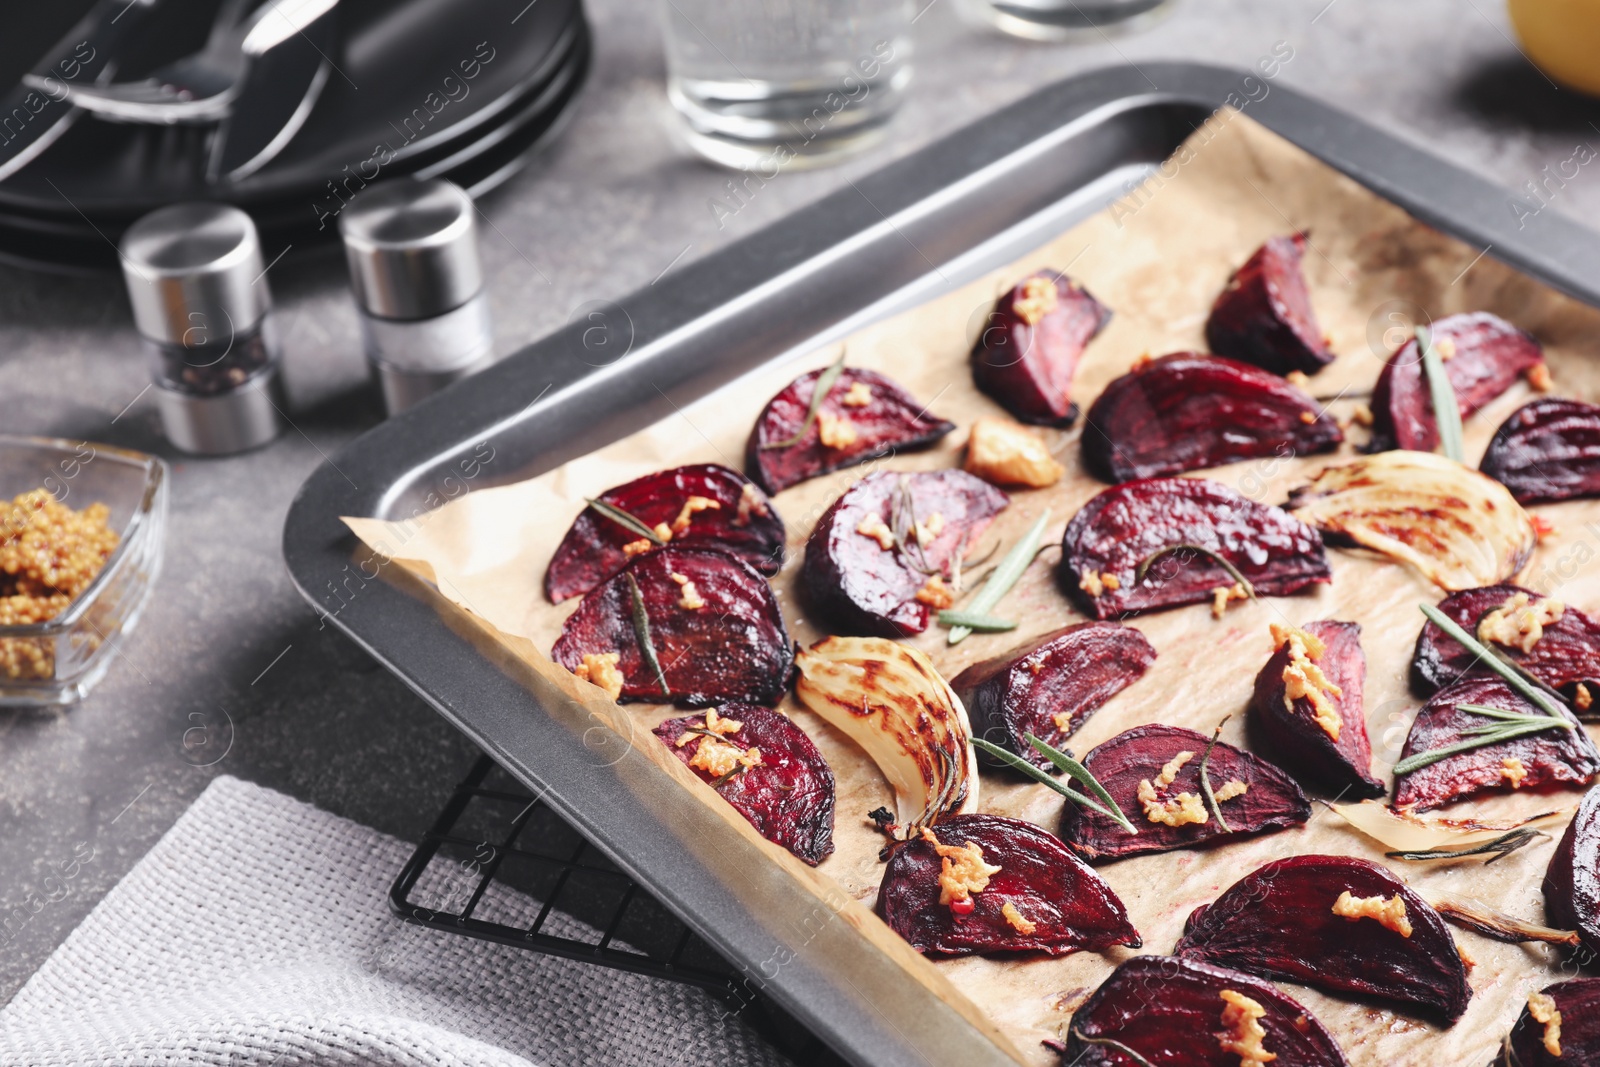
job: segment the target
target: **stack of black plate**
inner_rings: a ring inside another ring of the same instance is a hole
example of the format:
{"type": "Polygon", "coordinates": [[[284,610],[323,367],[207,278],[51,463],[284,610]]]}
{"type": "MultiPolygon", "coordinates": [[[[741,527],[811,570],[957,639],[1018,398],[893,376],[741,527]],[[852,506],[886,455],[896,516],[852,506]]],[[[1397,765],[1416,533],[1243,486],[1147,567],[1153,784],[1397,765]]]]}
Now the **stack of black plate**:
{"type": "MultiPolygon", "coordinates": [[[[514,174],[525,154],[554,129],[587,73],[591,43],[580,0],[533,0],[525,6],[498,0],[347,0],[340,7],[342,46],[331,58],[335,68],[305,125],[273,161],[238,183],[210,183],[204,173],[206,131],[197,128],[124,125],[83,116],[35,161],[0,184],[0,260],[53,270],[115,269],[115,243],[128,225],[150,210],[173,202],[204,199],[235,203],[254,216],[269,256],[286,246],[334,238],[341,205],[368,183],[403,175],[448,178],[477,195],[514,174]]],[[[169,57],[152,57],[143,65],[149,69],[169,57]]],[[[118,79],[142,73],[124,68],[118,79]]]]}

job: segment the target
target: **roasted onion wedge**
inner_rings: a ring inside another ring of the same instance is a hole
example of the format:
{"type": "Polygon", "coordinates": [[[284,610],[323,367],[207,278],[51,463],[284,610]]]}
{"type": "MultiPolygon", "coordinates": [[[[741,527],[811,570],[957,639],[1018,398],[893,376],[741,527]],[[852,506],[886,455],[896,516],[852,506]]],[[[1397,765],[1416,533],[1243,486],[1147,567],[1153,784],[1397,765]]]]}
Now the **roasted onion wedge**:
{"type": "Polygon", "coordinates": [[[926,407],[885,375],[863,368],[844,367],[830,374],[830,367],[802,375],[769,401],[754,425],[746,447],[746,472],[769,492],[775,494],[802,481],[897,451],[907,451],[928,446],[955,428],[953,423],[929,414],[926,407]],[[814,416],[810,416],[815,388],[825,376],[833,379],[814,416]]]}
{"type": "Polygon", "coordinates": [[[1262,596],[1288,595],[1331,579],[1331,571],[1318,532],[1280,509],[1259,504],[1218,483],[1198,478],[1158,478],[1126,483],[1104,490],[1085,504],[1065,529],[1061,575],[1069,593],[1085,613],[1102,620],[1130,613],[1214,601],[1219,590],[1225,594],[1238,583],[1233,573],[1216,560],[1220,556],[1262,596]]]}
{"type": "Polygon", "coordinates": [[[1019,420],[1036,424],[1067,425],[1076,417],[1077,408],[1071,401],[1072,378],[1083,350],[1111,318],[1111,313],[1083,288],[1056,271],[1041,271],[1023,280],[996,302],[974,347],[971,359],[975,384],[1019,420]]]}
{"type": "Polygon", "coordinates": [[[1571,499],[1600,497],[1600,406],[1567,399],[1541,398],[1520,407],[1498,428],[1485,453],[1479,469],[1508,487],[1514,497],[1522,504],[1558,502],[1571,499]]]}
{"type": "Polygon", "coordinates": [[[1074,1011],[1061,1060],[1063,1067],[1133,1067],[1138,1063],[1121,1050],[1130,1050],[1146,1062],[1167,1067],[1235,1067],[1272,1063],[1288,1067],[1345,1067],[1347,1061],[1333,1037],[1307,1009],[1273,985],[1245,973],[1192,960],[1146,955],[1127,959],[1074,1011]],[[1242,1059],[1239,1042],[1273,1058],[1242,1059]],[[1251,1041],[1249,1018],[1263,1031],[1251,1041]]]}
{"type": "Polygon", "coordinates": [[[1600,788],[1592,788],[1583,798],[1550,860],[1542,887],[1547,922],[1557,928],[1578,930],[1583,950],[1582,963],[1591,964],[1600,960],[1600,788]]]}
{"type": "Polygon", "coordinates": [[[1365,722],[1364,695],[1366,659],[1360,644],[1360,625],[1348,622],[1316,621],[1297,631],[1287,627],[1274,627],[1275,651],[1257,676],[1249,711],[1251,730],[1260,737],[1262,753],[1308,787],[1354,799],[1382,797],[1386,786],[1370,773],[1371,749],[1365,722]],[[1314,683],[1324,678],[1329,684],[1325,689],[1314,683]],[[1287,695],[1292,682],[1296,696],[1287,695]]]}
{"type": "Polygon", "coordinates": [[[1214,902],[1193,912],[1175,954],[1269,978],[1298,982],[1332,993],[1396,1002],[1453,1022],[1465,1011],[1471,992],[1454,940],[1435,909],[1388,870],[1366,859],[1308,854],[1271,862],[1235,883],[1214,902]]]}
{"type": "Polygon", "coordinates": [[[1156,650],[1139,630],[1112,622],[1086,622],[1059,629],[999,656],[971,665],[952,681],[952,686],[965,702],[975,735],[1002,747],[1046,770],[1053,765],[1027,741],[1029,733],[1057,747],[1102,705],[1142,676],[1156,657],[1156,650]]]}
{"type": "Polygon", "coordinates": [[[920,952],[936,956],[1029,952],[1058,956],[1081,950],[1102,950],[1119,944],[1139,948],[1142,943],[1119,898],[1101,878],[1047,831],[1021,820],[986,814],[956,815],[893,846],[878,896],[878,907],[888,925],[920,952]]]}
{"type": "Polygon", "coordinates": [[[908,473],[883,470],[866,476],[841,495],[819,520],[807,543],[799,582],[811,605],[839,632],[885,636],[911,636],[925,631],[937,611],[954,603],[953,575],[958,559],[972,552],[992,520],[1008,504],[1008,495],[979,478],[958,469],[908,473]]]}
{"type": "MultiPolygon", "coordinates": [[[[1440,318],[1430,327],[1431,344],[1439,352],[1463,420],[1509,389],[1517,377],[1543,365],[1542,347],[1530,335],[1491,313],[1477,312],[1440,318]]],[[[1375,387],[1371,408],[1374,416],[1372,452],[1395,448],[1428,452],[1439,444],[1430,391],[1415,337],[1407,340],[1387,361],[1375,387]]]]}
{"type": "Polygon", "coordinates": [[[765,837],[814,867],[832,853],[836,779],[814,742],[784,714],[759,705],[733,702],[699,715],[668,719],[653,730],[678,758],[709,784],[765,837]]]}
{"type": "MultiPolygon", "coordinates": [[[[1573,606],[1548,601],[1543,595],[1515,585],[1503,584],[1458,591],[1441,601],[1437,610],[1539,681],[1564,693],[1583,713],[1600,694],[1600,622],[1573,606]],[[1503,630],[1491,616],[1507,618],[1511,629],[1503,630]]],[[[1486,670],[1477,657],[1431,622],[1425,622],[1418,636],[1411,664],[1411,683],[1418,694],[1426,697],[1469,672],[1486,670]]]]}
{"type": "MultiPolygon", "coordinates": [[[[1460,752],[1396,778],[1394,807],[1424,812],[1487,791],[1587,784],[1600,770],[1600,754],[1570,711],[1556,704],[1573,729],[1553,728],[1460,752]]],[[[1436,692],[1416,715],[1402,752],[1402,759],[1462,742],[1474,736],[1468,732],[1493,726],[1496,720],[1459,708],[1462,704],[1479,705],[1537,717],[1547,714],[1495,674],[1473,673],[1436,692]]]]}
{"type": "Polygon", "coordinates": [[[623,701],[677,702],[690,707],[737,701],[773,705],[785,694],[793,665],[793,647],[774,596],[766,580],[748,564],[718,551],[668,547],[639,557],[614,576],[588,593],[564,623],[551,657],[568,670],[601,686],[623,701]]]}
{"type": "Polygon", "coordinates": [[[1301,264],[1307,236],[1298,233],[1270,238],[1231,276],[1229,283],[1215,301],[1206,325],[1207,343],[1212,352],[1253,364],[1281,376],[1293,371],[1315,374],[1335,358],[1315,318],[1301,264]]]}
{"type": "Polygon", "coordinates": [[[1587,1067],[1600,1062],[1600,978],[1576,978],[1550,985],[1528,997],[1498,1057],[1489,1067],[1587,1067]]]}
{"type": "Polygon", "coordinates": [[[545,575],[545,592],[555,603],[585,593],[621,570],[633,557],[666,544],[720,550],[744,561],[766,576],[776,574],[783,562],[786,531],[765,493],[739,473],[721,465],[708,463],[683,466],[650,474],[606,491],[599,496],[600,508],[592,505],[579,514],[557,548],[545,575]],[[651,532],[648,538],[626,522],[629,516],[651,532]],[[601,508],[620,509],[625,515],[610,517],[601,508]]]}
{"type": "Polygon", "coordinates": [[[1313,399],[1277,375],[1236,360],[1190,353],[1174,353],[1138,366],[1110,384],[1089,409],[1081,446],[1085,465],[1095,476],[1112,483],[1177,474],[1258,457],[1307,455],[1334,450],[1344,439],[1338,426],[1313,399]]]}
{"type": "Polygon", "coordinates": [[[1191,730],[1156,724],[1127,730],[1092,749],[1083,762],[1140,830],[1134,837],[1103,815],[1072,803],[1064,806],[1061,839],[1090,862],[1174,850],[1302,824],[1310,817],[1310,804],[1297,785],[1278,768],[1244,751],[1191,730]],[[1226,826],[1219,824],[1205,796],[1200,777],[1202,766],[1226,826]]]}
{"type": "Polygon", "coordinates": [[[970,744],[971,730],[963,704],[922,651],[882,638],[827,637],[796,656],[799,675],[795,692],[801,703],[847,735],[874,760],[895,792],[898,833],[903,836],[955,814],[975,811],[978,803],[977,760],[970,744]]]}
{"type": "Polygon", "coordinates": [[[1536,530],[1529,515],[1500,483],[1442,456],[1426,452],[1396,451],[1380,453],[1321,470],[1309,484],[1293,490],[1289,503],[1294,515],[1329,536],[1378,551],[1412,566],[1441,588],[1454,591],[1511,580],[1523,567],[1537,544],[1536,530]]]}

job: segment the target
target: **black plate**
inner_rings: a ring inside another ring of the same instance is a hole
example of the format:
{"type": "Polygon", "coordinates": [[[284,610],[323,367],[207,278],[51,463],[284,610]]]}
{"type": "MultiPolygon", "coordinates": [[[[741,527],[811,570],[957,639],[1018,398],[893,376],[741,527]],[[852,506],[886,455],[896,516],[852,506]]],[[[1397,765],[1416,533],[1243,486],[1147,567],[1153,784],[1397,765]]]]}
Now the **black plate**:
{"type": "MultiPolygon", "coordinates": [[[[1248,78],[1245,73],[1187,64],[1145,64],[1082,75],[1043,90],[611,306],[607,321],[632,347],[620,361],[598,369],[585,342],[591,319],[566,328],[363,435],[308,479],[290,508],[283,547],[292,577],[305,598],[546,801],[793,1014],[855,1063],[880,1067],[954,1063],[975,1067],[1013,1063],[981,1032],[904,974],[896,960],[796,886],[784,870],[621,737],[590,719],[549,684],[475,633],[465,615],[418,583],[367,558],[338,516],[410,517],[463,490],[528,478],[617,439],[759,366],[813,349],[875,318],[914,305],[1022,255],[1125,192],[1123,182],[1149,173],[1248,78]]],[[[1245,113],[1415,216],[1584,301],[1600,304],[1600,242],[1575,224],[1544,211],[1520,228],[1504,207],[1507,192],[1331,108],[1276,85],[1245,113]]]]}
{"type": "Polygon", "coordinates": [[[199,143],[206,133],[193,129],[136,127],[82,118],[37,161],[0,185],[0,259],[55,269],[109,269],[117,266],[113,243],[130,223],[154,207],[182,199],[223,199],[250,210],[269,246],[331,238],[339,206],[367,182],[408,174],[448,177],[478,193],[514,173],[516,160],[556,125],[586,75],[591,43],[579,0],[538,0],[513,22],[514,10],[486,0],[413,0],[401,5],[351,0],[344,7],[344,46],[327,86],[305,126],[279,157],[243,182],[221,185],[204,181],[199,143]]]}

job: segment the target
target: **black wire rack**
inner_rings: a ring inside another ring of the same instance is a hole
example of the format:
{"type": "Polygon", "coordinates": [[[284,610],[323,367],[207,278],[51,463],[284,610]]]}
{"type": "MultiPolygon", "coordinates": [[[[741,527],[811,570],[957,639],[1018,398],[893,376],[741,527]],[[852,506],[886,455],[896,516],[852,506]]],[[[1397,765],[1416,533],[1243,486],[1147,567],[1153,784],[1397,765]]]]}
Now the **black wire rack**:
{"type": "Polygon", "coordinates": [[[846,1063],[768,999],[754,992],[739,972],[562,819],[485,754],[461,782],[396,879],[390,891],[390,908],[406,922],[579,961],[693,985],[713,994],[797,1064],[806,1067],[842,1067],[846,1063]]]}

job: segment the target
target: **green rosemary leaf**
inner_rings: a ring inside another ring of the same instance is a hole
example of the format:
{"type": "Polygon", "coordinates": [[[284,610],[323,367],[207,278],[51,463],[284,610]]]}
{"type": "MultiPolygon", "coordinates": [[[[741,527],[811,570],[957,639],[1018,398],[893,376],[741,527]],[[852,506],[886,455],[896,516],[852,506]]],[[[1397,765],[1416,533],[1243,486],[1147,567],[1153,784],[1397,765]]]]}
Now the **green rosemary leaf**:
{"type": "Polygon", "coordinates": [[[1530,682],[1514,667],[1484,645],[1432,605],[1420,604],[1419,608],[1428,619],[1469,651],[1473,652],[1484,665],[1495,671],[1514,689],[1518,691],[1548,715],[1570,728],[1570,724],[1559,706],[1538,686],[1530,682]]]}
{"type": "Polygon", "coordinates": [[[1396,776],[1402,776],[1457,754],[1515,739],[1551,729],[1569,727],[1568,723],[1553,719],[1538,719],[1535,723],[1528,725],[1509,725],[1496,731],[1438,748],[1416,753],[1396,764],[1393,770],[1396,776]]]}
{"type": "Polygon", "coordinates": [[[1082,784],[1104,804],[1112,818],[1130,834],[1137,835],[1137,830],[1127,818],[1115,800],[1087,768],[1067,753],[1030,733],[1026,739],[1032,747],[1058,768],[1082,784]]]}
{"type": "Polygon", "coordinates": [[[1231,831],[1220,809],[1220,805],[1216,799],[1209,778],[1209,763],[1214,747],[1218,740],[1222,728],[1232,715],[1226,715],[1217,725],[1203,755],[1199,769],[1199,779],[1204,799],[1219,829],[1226,833],[1231,831]]]}
{"type": "Polygon", "coordinates": [[[1018,621],[968,611],[948,610],[939,611],[938,618],[940,624],[949,627],[961,626],[976,632],[1002,632],[1015,629],[1018,625],[1018,621]]]}
{"type": "Polygon", "coordinates": [[[1458,463],[1465,463],[1460,409],[1453,387],[1449,380],[1442,358],[1432,343],[1429,328],[1418,325],[1415,333],[1429,390],[1440,442],[1444,455],[1458,463]]]}
{"type": "Polygon", "coordinates": [[[1541,831],[1530,829],[1516,829],[1487,842],[1472,847],[1457,849],[1438,848],[1419,851],[1391,851],[1385,853],[1386,857],[1417,861],[1425,861],[1437,859],[1455,859],[1479,855],[1494,854],[1486,863],[1491,863],[1531,843],[1535,840],[1549,836],[1541,831]]]}
{"type": "Polygon", "coordinates": [[[645,663],[655,676],[664,696],[670,696],[671,692],[653,644],[648,616],[641,591],[635,578],[630,572],[626,576],[631,598],[633,629],[645,663]]]}
{"type": "Polygon", "coordinates": [[[623,509],[599,499],[585,498],[588,505],[605,517],[658,546],[668,543],[650,527],[639,519],[623,509]]]}
{"type": "Polygon", "coordinates": [[[1010,751],[981,738],[973,738],[969,740],[973,746],[997,759],[1011,768],[1054,790],[1071,801],[1115,820],[1117,816],[1094,800],[1078,792],[1035,765],[1010,751]]]}
{"type": "Polygon", "coordinates": [[[806,436],[817,418],[823,403],[844,369],[845,354],[841,352],[839,358],[822,371],[815,383],[807,413],[800,427],[793,436],[782,441],[768,443],[761,446],[761,450],[774,450],[792,447],[800,443],[806,436]]]}
{"type": "Polygon", "coordinates": [[[1457,709],[1504,722],[1510,722],[1519,723],[1548,718],[1548,716],[1536,716],[1521,712],[1515,712],[1489,706],[1469,703],[1457,704],[1457,709]]]}
{"type": "MultiPolygon", "coordinates": [[[[985,584],[963,611],[974,615],[987,615],[1012,588],[1033,560],[1046,527],[1051,519],[1047,508],[1023,536],[1007,553],[989,576],[985,584]]],[[[958,624],[951,629],[947,639],[949,645],[958,644],[973,632],[974,628],[958,624]]]]}
{"type": "Polygon", "coordinates": [[[1239,571],[1233,563],[1215,551],[1200,545],[1181,543],[1164,547],[1150,554],[1138,564],[1135,574],[1135,582],[1142,582],[1152,564],[1161,557],[1175,552],[1186,551],[1202,554],[1220,565],[1244,590],[1249,599],[1255,600],[1256,596],[1252,583],[1239,571]]]}

